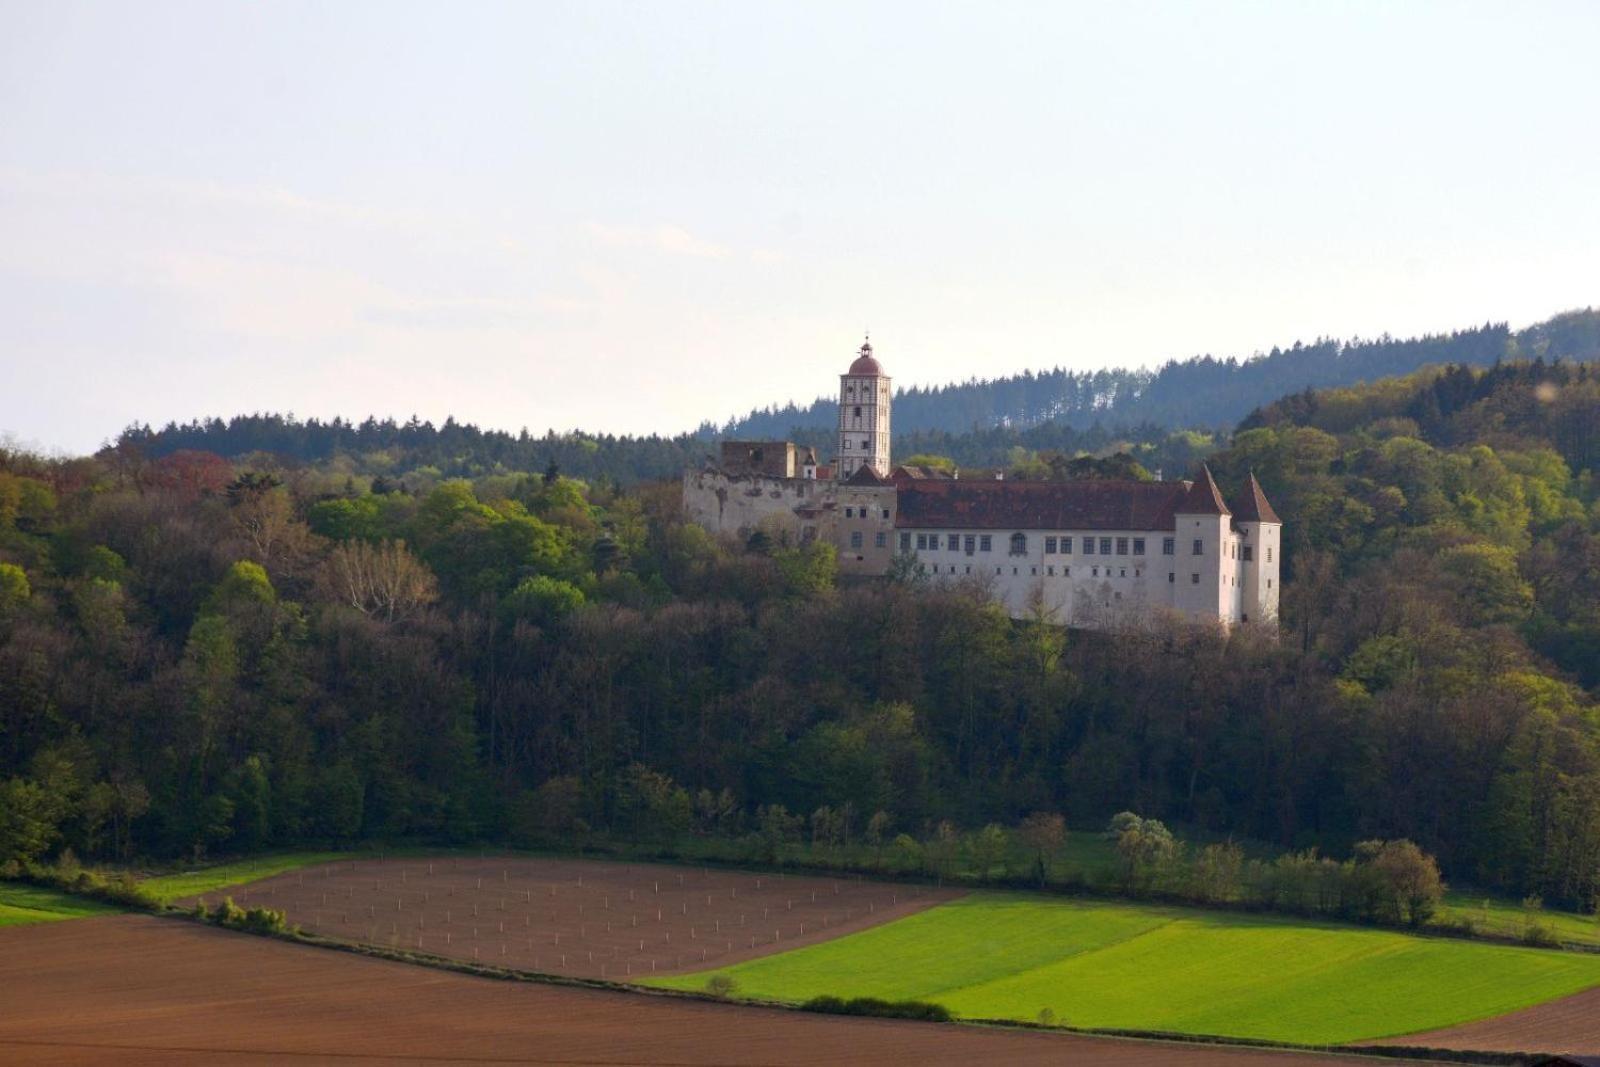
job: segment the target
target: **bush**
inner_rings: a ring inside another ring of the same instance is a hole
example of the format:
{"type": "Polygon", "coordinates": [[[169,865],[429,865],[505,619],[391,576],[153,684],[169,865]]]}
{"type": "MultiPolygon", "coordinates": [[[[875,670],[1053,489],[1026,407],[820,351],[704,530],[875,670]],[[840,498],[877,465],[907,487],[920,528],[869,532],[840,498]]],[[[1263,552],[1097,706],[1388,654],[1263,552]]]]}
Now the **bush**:
{"type": "Polygon", "coordinates": [[[120,906],[145,910],[155,910],[160,904],[128,872],[122,872],[109,877],[97,871],[79,868],[74,863],[66,867],[22,863],[6,866],[10,873],[5,876],[68,893],[120,906]]]}
{"type": "Polygon", "coordinates": [[[862,997],[846,999],[824,995],[812,998],[801,1005],[802,1010],[819,1013],[913,1019],[923,1021],[949,1022],[953,1017],[949,1010],[942,1005],[912,1000],[902,1001],[888,1001],[871,997],[862,997]]]}
{"type": "Polygon", "coordinates": [[[736,981],[727,975],[717,974],[707,980],[705,988],[707,993],[718,998],[726,998],[732,995],[736,988],[736,981]]]}
{"type": "Polygon", "coordinates": [[[206,916],[210,922],[223,927],[259,934],[284,934],[289,928],[283,912],[264,907],[240,908],[229,895],[206,916]]]}

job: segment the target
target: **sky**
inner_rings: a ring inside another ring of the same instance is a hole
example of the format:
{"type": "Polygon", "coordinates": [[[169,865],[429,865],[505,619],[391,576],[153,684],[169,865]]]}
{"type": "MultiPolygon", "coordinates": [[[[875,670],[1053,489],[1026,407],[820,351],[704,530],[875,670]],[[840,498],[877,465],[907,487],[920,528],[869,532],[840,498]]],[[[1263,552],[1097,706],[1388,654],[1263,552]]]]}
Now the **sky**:
{"type": "Polygon", "coordinates": [[[129,425],[251,412],[456,419],[509,430],[675,433],[772,403],[832,393],[865,329],[896,385],[935,384],[1037,368],[1148,365],[1205,352],[1242,356],[1301,338],[1418,334],[1501,320],[1515,327],[1600,301],[1600,3],[1282,3],[730,3],[72,2],[0,0],[0,438],[49,451],[90,452],[129,425]]]}

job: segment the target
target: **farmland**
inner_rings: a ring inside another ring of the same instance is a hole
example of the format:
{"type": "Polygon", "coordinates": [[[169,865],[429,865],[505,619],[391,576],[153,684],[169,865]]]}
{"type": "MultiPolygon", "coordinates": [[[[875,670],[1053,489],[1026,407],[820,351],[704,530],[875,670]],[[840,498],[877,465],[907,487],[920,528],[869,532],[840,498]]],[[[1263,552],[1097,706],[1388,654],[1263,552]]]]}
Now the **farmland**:
{"type": "Polygon", "coordinates": [[[1371,1060],[1268,1051],[1165,1044],[825,1016],[478,978],[226,932],[196,924],[128,915],[0,931],[0,989],[6,989],[5,1011],[0,1012],[0,1060],[10,1063],[253,1064],[293,1061],[617,1063],[694,1067],[743,1062],[789,1067],[822,1062],[845,1064],[917,1063],[932,1067],[978,1063],[1142,1066],[1179,1062],[1196,1067],[1304,1067],[1371,1060]]]}
{"type": "Polygon", "coordinates": [[[575,976],[622,980],[743,959],[836,936],[909,915],[959,895],[952,891],[849,879],[579,860],[449,856],[346,860],[280,873],[227,892],[241,906],[261,905],[283,911],[290,922],[316,934],[516,968],[575,976]]]}
{"type": "MultiPolygon", "coordinates": [[[[1341,1043],[1437,1028],[1504,1013],[1600,985],[1600,957],[1412,936],[1395,932],[1270,917],[1122,904],[1070,902],[1023,894],[980,893],[866,932],[717,970],[733,979],[741,996],[794,1002],[821,994],[931,1000],[967,1018],[1035,1019],[1046,1009],[1059,1022],[1088,1027],[1148,1029],[1314,1043],[1341,1043]]],[[[710,972],[657,979],[654,984],[685,989],[702,988],[710,972]]]]}

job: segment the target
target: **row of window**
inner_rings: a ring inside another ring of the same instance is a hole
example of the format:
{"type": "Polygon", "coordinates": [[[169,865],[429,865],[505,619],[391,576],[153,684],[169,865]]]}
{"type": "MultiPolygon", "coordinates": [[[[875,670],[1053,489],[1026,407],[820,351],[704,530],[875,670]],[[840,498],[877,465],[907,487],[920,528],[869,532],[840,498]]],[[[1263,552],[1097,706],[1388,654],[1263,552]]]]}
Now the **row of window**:
{"type": "MultiPolygon", "coordinates": [[[[850,535],[850,548],[855,549],[861,549],[865,543],[862,531],[853,531],[850,535]]],[[[882,530],[874,534],[874,547],[879,548],[887,548],[887,533],[882,530]]]]}
{"type": "MultiPolygon", "coordinates": [[[[971,556],[975,551],[988,552],[992,550],[992,535],[930,534],[917,533],[915,537],[915,546],[918,551],[940,550],[942,537],[947,551],[962,551],[971,556]]],[[[1081,538],[1081,555],[1124,555],[1145,556],[1146,539],[1135,537],[1085,537],[1081,538]]],[[[1044,555],[1074,555],[1074,537],[1069,535],[1044,537],[1044,555]]],[[[1011,534],[1009,549],[1010,555],[1025,555],[1028,550],[1026,534],[1018,533],[1011,534]]],[[[1252,547],[1233,545],[1231,558],[1253,561],[1252,547]]],[[[1162,555],[1175,556],[1175,537],[1165,537],[1162,543],[1162,555]]],[[[911,551],[913,534],[902,532],[900,536],[900,551],[911,551]]],[[[1204,556],[1204,540],[1196,538],[1192,541],[1191,555],[1204,556]]],[[[1272,548],[1265,547],[1266,562],[1272,562],[1272,548]]]]}
{"type": "MultiPolygon", "coordinates": [[[[847,506],[844,510],[846,518],[860,518],[865,519],[870,517],[870,509],[863,507],[858,508],[847,506]]],[[[890,509],[885,508],[880,510],[882,519],[887,520],[891,517],[890,509]]],[[[906,535],[902,535],[903,540],[906,535]]]]}
{"type": "MultiPolygon", "coordinates": [[[[930,566],[931,573],[936,575],[943,574],[955,575],[959,573],[972,574],[972,564],[964,565],[964,571],[958,572],[958,564],[936,564],[930,566]]],[[[1103,576],[1101,566],[1090,567],[1092,578],[1113,578],[1112,567],[1105,567],[1103,576]]],[[[1057,577],[1057,565],[1049,564],[1044,567],[1046,577],[1057,577]]],[[[1071,577],[1071,567],[1063,564],[1060,568],[1060,577],[1071,577]]],[[[1031,565],[1029,575],[1038,576],[1040,572],[1039,565],[1031,565]]],[[[1128,574],[1127,568],[1117,568],[1119,577],[1126,578],[1128,574]]],[[[1011,566],[1012,576],[1020,576],[1020,566],[1011,566]]],[[[1001,566],[995,566],[995,575],[1002,575],[1005,569],[1001,566]]],[[[1142,569],[1136,568],[1133,573],[1135,578],[1142,577],[1142,569]]]]}

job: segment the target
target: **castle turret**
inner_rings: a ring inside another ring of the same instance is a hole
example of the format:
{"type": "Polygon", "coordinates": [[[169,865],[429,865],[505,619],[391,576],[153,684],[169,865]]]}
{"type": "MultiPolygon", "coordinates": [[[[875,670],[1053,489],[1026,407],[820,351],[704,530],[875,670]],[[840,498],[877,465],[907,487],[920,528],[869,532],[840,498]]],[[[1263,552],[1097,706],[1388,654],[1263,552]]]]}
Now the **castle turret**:
{"type": "Polygon", "coordinates": [[[890,425],[891,381],[874,356],[869,338],[861,345],[856,358],[845,374],[841,375],[838,453],[835,474],[840,481],[847,479],[862,466],[870,466],[879,477],[887,477],[890,472],[890,425]]]}
{"type": "Polygon", "coordinates": [[[1244,622],[1273,623],[1277,620],[1280,590],[1281,538],[1282,524],[1252,471],[1244,494],[1236,500],[1233,509],[1233,524],[1240,540],[1242,600],[1241,617],[1244,622]]]}
{"type": "Polygon", "coordinates": [[[1231,557],[1231,514],[1208,467],[1203,467],[1200,478],[1191,484],[1184,498],[1174,510],[1176,587],[1172,604],[1185,615],[1197,619],[1228,620],[1236,616],[1232,609],[1236,595],[1237,563],[1231,557]]]}

